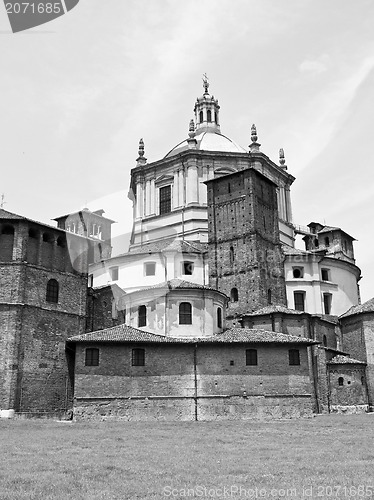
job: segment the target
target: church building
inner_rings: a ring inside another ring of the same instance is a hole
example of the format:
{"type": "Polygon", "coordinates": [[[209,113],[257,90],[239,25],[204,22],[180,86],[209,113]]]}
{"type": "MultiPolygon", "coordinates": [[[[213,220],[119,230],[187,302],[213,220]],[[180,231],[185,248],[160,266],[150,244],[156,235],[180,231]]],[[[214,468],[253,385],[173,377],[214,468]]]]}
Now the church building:
{"type": "Polygon", "coordinates": [[[142,138],[135,167],[131,171],[129,196],[133,203],[133,226],[129,250],[119,255],[111,255],[111,219],[105,218],[103,210],[81,211],[56,218],[57,228],[50,228],[3,210],[0,214],[0,281],[7,284],[0,305],[2,313],[2,349],[10,353],[0,366],[1,411],[25,413],[72,411],[75,419],[166,420],[217,420],[309,416],[314,413],[370,411],[374,398],[374,363],[367,348],[373,341],[373,306],[360,304],[358,283],[362,275],[354,260],[353,238],[342,229],[313,222],[304,227],[293,223],[290,189],[295,179],[287,170],[283,148],[276,163],[262,152],[255,125],[251,127],[250,144],[246,150],[221,133],[219,101],[209,92],[209,82],[204,76],[202,97],[197,97],[186,137],[159,160],[148,164],[142,138]],[[296,248],[299,237],[303,237],[304,249],[296,248]]]}

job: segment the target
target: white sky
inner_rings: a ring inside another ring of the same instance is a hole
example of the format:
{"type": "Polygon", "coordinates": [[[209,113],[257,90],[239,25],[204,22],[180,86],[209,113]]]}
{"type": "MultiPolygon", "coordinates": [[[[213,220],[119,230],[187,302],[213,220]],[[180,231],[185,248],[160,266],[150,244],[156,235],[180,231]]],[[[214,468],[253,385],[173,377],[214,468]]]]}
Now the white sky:
{"type": "Polygon", "coordinates": [[[315,221],[341,227],[358,240],[355,245],[357,264],[362,268],[361,294],[364,301],[374,296],[374,276],[372,244],[374,185],[372,151],[374,123],[374,4],[369,0],[256,0],[80,0],[79,4],[65,16],[27,32],[12,34],[4,7],[0,7],[0,194],[5,193],[5,209],[45,222],[55,217],[86,206],[93,210],[104,208],[107,216],[119,221],[113,232],[118,235],[131,232],[132,211],[127,196],[130,169],[135,166],[139,138],[144,137],[147,159],[151,161],[160,159],[177,143],[186,138],[195,100],[202,93],[201,76],[206,71],[210,79],[210,90],[221,104],[221,131],[245,148],[250,142],[250,126],[255,122],[263,152],[277,162],[279,147],[284,148],[289,171],[296,179],[292,191],[294,222],[303,225],[315,221]]]}

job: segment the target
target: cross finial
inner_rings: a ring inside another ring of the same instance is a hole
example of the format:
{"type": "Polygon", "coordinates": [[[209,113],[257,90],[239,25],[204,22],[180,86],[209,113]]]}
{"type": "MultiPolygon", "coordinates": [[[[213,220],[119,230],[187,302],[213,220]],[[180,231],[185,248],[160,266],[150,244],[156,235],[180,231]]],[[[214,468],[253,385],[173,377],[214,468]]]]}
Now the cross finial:
{"type": "Polygon", "coordinates": [[[204,94],[208,94],[209,83],[207,74],[205,72],[203,75],[203,86],[205,90],[204,94]]]}
{"type": "Polygon", "coordinates": [[[4,208],[4,205],[8,202],[5,202],[5,195],[4,192],[1,196],[1,201],[0,208],[4,208]]]}

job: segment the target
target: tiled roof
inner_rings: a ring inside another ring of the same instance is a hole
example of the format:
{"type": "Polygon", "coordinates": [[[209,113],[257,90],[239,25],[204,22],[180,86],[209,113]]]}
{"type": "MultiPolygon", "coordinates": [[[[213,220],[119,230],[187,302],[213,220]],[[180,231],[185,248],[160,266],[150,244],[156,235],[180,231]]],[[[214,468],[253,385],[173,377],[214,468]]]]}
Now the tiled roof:
{"type": "Polygon", "coordinates": [[[284,254],[287,255],[310,255],[311,253],[311,252],[304,250],[299,249],[291,247],[287,245],[282,245],[282,249],[284,254]]]}
{"type": "Polygon", "coordinates": [[[328,226],[324,226],[321,230],[318,231],[318,233],[322,233],[334,231],[341,231],[341,228],[337,227],[328,226]]]}
{"type": "Polygon", "coordinates": [[[179,239],[170,239],[157,242],[146,243],[139,247],[133,248],[135,249],[130,249],[128,253],[123,255],[149,254],[155,253],[171,251],[177,252],[188,253],[206,253],[208,248],[207,243],[193,242],[183,240],[179,239]]]}
{"type": "Polygon", "coordinates": [[[73,235],[74,237],[83,238],[87,238],[79,234],[68,232],[62,229],[55,226],[31,219],[27,217],[21,216],[17,214],[10,212],[7,211],[3,209],[0,209],[0,219],[17,220],[22,220],[34,223],[42,226],[45,227],[62,232],[69,235],[73,235]]]}
{"type": "Polygon", "coordinates": [[[340,318],[342,318],[350,316],[357,314],[370,312],[374,312],[374,297],[363,304],[354,306],[353,305],[350,309],[340,316],[340,318]]]}
{"type": "Polygon", "coordinates": [[[226,294],[206,285],[203,285],[176,278],[173,279],[166,282],[159,283],[145,288],[143,288],[131,293],[143,292],[148,290],[157,289],[166,289],[170,290],[181,289],[192,289],[211,290],[224,295],[226,294]]]}
{"type": "Polygon", "coordinates": [[[25,217],[15,214],[1,208],[0,209],[0,218],[3,219],[22,220],[27,220],[25,217]]]}
{"type": "Polygon", "coordinates": [[[325,226],[320,230],[319,229],[318,234],[321,234],[334,231],[340,231],[342,232],[354,240],[356,239],[350,235],[346,232],[341,229],[342,228],[329,226],[325,226]]]}
{"type": "Polygon", "coordinates": [[[292,309],[290,309],[284,306],[280,305],[271,305],[264,307],[255,311],[254,312],[245,314],[245,316],[256,316],[269,314],[276,313],[292,314],[297,315],[305,314],[305,311],[299,311],[292,309]]]}
{"type": "Polygon", "coordinates": [[[123,342],[168,343],[201,343],[249,343],[272,344],[291,344],[310,345],[318,342],[312,340],[294,336],[273,332],[258,329],[238,328],[232,328],[221,334],[218,334],[207,337],[193,337],[189,338],[177,337],[168,337],[147,332],[123,324],[111,328],[75,336],[68,339],[71,342],[123,342]]]}
{"type": "Polygon", "coordinates": [[[328,364],[361,364],[366,365],[366,363],[362,361],[357,360],[348,356],[342,355],[337,355],[329,361],[328,360],[328,364]]]}

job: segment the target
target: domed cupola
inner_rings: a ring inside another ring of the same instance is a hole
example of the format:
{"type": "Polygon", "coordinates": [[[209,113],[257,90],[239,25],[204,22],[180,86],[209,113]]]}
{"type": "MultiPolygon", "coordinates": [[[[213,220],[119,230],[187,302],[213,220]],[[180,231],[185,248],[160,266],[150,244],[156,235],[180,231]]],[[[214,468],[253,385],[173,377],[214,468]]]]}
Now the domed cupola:
{"type": "Polygon", "coordinates": [[[213,132],[220,133],[219,116],[219,111],[220,107],[217,100],[208,93],[209,84],[208,79],[206,74],[204,74],[203,79],[204,94],[200,97],[198,97],[194,108],[196,128],[196,133],[197,135],[203,132],[213,132]]]}

